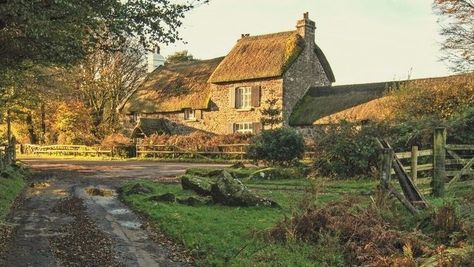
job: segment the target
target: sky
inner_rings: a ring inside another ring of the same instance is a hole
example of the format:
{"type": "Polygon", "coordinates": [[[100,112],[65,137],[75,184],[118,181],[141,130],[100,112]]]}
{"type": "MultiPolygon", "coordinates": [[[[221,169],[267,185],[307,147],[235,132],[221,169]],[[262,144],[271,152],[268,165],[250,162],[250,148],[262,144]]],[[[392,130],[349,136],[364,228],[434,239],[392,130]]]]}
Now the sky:
{"type": "Polygon", "coordinates": [[[336,84],[347,84],[396,80],[443,76],[451,74],[449,70],[440,60],[439,43],[441,39],[437,19],[431,8],[432,0],[210,0],[209,4],[202,5],[187,13],[180,31],[183,41],[167,46],[161,47],[161,54],[165,57],[177,51],[187,50],[197,59],[207,59],[226,55],[243,33],[255,35],[291,30],[295,29],[296,21],[302,18],[304,12],[309,12],[310,19],[316,21],[316,42],[326,55],[336,77],[336,84]]]}

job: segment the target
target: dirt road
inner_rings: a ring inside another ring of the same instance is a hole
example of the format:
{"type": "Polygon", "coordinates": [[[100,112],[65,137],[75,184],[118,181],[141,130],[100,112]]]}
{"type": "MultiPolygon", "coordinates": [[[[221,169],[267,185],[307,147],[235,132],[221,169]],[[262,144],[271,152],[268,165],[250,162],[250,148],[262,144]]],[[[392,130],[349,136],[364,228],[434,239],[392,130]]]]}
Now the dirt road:
{"type": "Polygon", "coordinates": [[[16,231],[7,253],[0,261],[0,266],[46,266],[180,266],[188,266],[191,262],[168,242],[162,242],[139,217],[118,200],[116,191],[126,180],[139,178],[159,180],[175,181],[175,177],[191,167],[204,166],[220,166],[218,165],[178,163],[165,163],[146,161],[87,161],[26,159],[22,160],[33,168],[33,177],[21,203],[8,218],[8,222],[16,226],[16,231]]]}

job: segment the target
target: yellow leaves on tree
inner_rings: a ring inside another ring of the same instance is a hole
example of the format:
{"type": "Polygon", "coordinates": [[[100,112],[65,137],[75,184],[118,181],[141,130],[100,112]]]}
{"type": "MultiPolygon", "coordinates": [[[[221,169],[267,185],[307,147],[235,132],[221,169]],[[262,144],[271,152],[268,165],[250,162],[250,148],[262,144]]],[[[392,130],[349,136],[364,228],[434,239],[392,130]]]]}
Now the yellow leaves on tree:
{"type": "Polygon", "coordinates": [[[89,115],[89,111],[82,102],[76,101],[72,101],[70,102],[65,102],[60,104],[55,114],[55,118],[53,127],[57,131],[58,137],[58,144],[91,144],[95,141],[91,133],[91,119],[89,115]]]}

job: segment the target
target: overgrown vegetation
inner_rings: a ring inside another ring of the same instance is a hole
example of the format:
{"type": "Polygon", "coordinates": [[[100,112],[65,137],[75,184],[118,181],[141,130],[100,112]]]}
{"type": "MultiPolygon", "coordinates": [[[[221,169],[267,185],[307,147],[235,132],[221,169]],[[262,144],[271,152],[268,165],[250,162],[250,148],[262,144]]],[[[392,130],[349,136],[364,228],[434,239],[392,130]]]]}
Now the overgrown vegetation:
{"type": "Polygon", "coordinates": [[[474,74],[467,74],[452,77],[410,81],[403,83],[398,88],[388,92],[391,100],[384,104],[386,109],[392,113],[391,119],[380,122],[376,121],[364,124],[357,122],[340,121],[325,127],[317,133],[314,140],[316,153],[315,160],[315,167],[319,174],[336,177],[352,177],[362,175],[370,175],[372,169],[376,167],[377,155],[377,147],[374,142],[375,138],[386,138],[396,151],[410,151],[414,145],[424,149],[432,148],[432,141],[433,129],[437,127],[446,127],[448,131],[448,143],[461,144],[470,144],[474,143],[474,86],[474,74]]]}
{"type": "Polygon", "coordinates": [[[240,134],[218,135],[210,134],[197,131],[187,135],[162,135],[156,134],[149,137],[144,138],[142,142],[143,145],[153,145],[157,144],[164,145],[173,145],[189,150],[202,150],[202,151],[215,149],[218,145],[225,144],[244,144],[248,143],[252,135],[248,134],[240,134]]]}
{"type": "Polygon", "coordinates": [[[262,161],[270,165],[283,165],[288,166],[302,157],[305,149],[304,144],[304,139],[296,130],[288,128],[280,128],[276,129],[266,130],[252,138],[248,150],[248,157],[257,161],[262,161]]]}
{"type": "Polygon", "coordinates": [[[27,170],[23,166],[19,165],[14,165],[12,166],[0,171],[0,225],[10,210],[11,206],[16,198],[23,188],[26,181],[27,170]]]}

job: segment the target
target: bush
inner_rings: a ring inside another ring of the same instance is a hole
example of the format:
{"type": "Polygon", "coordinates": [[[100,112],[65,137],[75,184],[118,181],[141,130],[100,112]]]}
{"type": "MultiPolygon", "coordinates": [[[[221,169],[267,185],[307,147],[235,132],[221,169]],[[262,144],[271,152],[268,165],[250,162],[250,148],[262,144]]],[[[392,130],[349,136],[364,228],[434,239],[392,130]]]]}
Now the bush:
{"type": "Polygon", "coordinates": [[[298,132],[293,129],[287,128],[278,128],[280,129],[275,129],[264,131],[258,135],[252,138],[248,150],[248,156],[252,159],[259,161],[263,161],[271,165],[291,165],[292,161],[301,158],[304,152],[304,139],[298,132]]]}
{"type": "Polygon", "coordinates": [[[107,136],[102,140],[101,145],[100,143],[101,148],[108,149],[112,149],[117,146],[121,146],[130,145],[131,143],[131,139],[128,137],[122,134],[118,133],[114,133],[107,136]]]}
{"type": "Polygon", "coordinates": [[[239,144],[248,143],[252,135],[246,134],[216,135],[197,131],[187,135],[161,135],[155,134],[148,137],[143,140],[142,145],[174,145],[184,149],[191,150],[211,151],[219,145],[224,144],[239,144]]]}
{"type": "Polygon", "coordinates": [[[374,125],[363,127],[347,122],[344,121],[327,127],[325,132],[317,136],[315,142],[315,152],[314,164],[316,171],[322,175],[327,176],[345,178],[363,175],[367,175],[370,171],[371,166],[377,166],[378,150],[375,138],[379,136],[380,132],[384,131],[381,126],[374,125]]]}
{"type": "Polygon", "coordinates": [[[461,113],[467,108],[474,105],[474,72],[468,74],[455,76],[435,79],[426,79],[410,81],[404,84],[397,90],[392,90],[389,95],[394,96],[389,103],[389,109],[394,113],[397,120],[401,121],[419,119],[423,119],[427,117],[434,117],[438,119],[449,119],[455,114],[461,113]]]}

